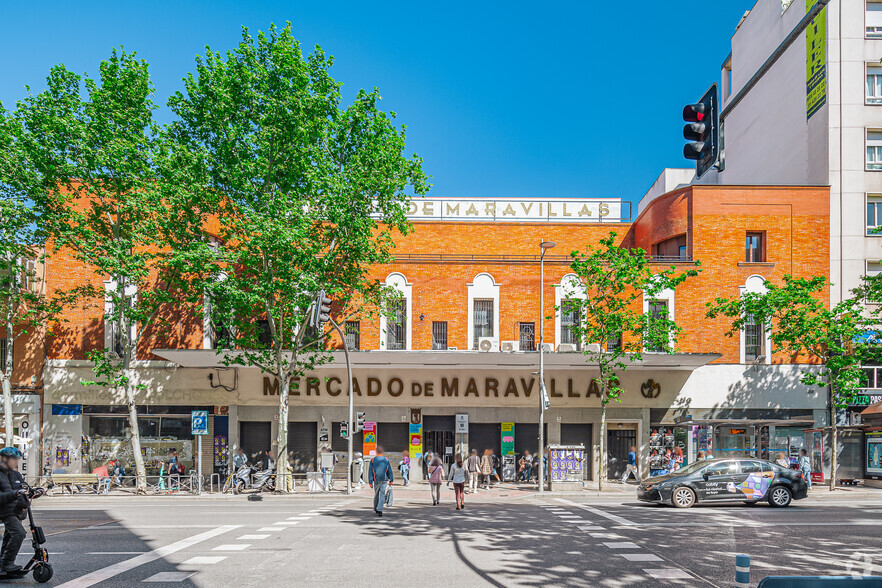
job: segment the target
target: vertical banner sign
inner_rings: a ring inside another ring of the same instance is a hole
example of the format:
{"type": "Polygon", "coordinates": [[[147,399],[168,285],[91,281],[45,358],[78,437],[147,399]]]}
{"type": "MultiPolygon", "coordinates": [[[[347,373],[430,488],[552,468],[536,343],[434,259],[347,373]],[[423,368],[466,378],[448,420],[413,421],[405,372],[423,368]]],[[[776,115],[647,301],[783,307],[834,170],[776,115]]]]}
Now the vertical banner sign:
{"type": "MultiPolygon", "coordinates": [[[[827,91],[826,62],[826,7],[812,21],[806,30],[806,111],[807,121],[814,114],[826,103],[827,91]]],[[[807,12],[816,4],[817,0],[806,0],[807,12]]]]}
{"type": "Polygon", "coordinates": [[[363,441],[363,456],[376,456],[377,438],[377,422],[364,422],[363,441]]]}
{"type": "MultiPolygon", "coordinates": [[[[423,444],[422,425],[418,424],[409,424],[409,455],[412,460],[422,458],[423,444]]],[[[415,464],[417,462],[411,462],[415,464]]]]}
{"type": "Polygon", "coordinates": [[[515,441],[514,423],[501,423],[501,451],[502,455],[515,455],[514,443],[515,441]]]}

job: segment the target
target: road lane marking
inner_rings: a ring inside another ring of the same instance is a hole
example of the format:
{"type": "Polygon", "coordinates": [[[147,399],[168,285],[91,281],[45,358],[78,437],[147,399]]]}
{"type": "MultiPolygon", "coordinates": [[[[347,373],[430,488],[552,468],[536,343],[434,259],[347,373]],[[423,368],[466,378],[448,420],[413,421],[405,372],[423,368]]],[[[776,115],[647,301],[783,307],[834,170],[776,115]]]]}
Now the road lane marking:
{"type": "Polygon", "coordinates": [[[632,562],[652,562],[663,561],[661,558],[653,554],[645,553],[622,553],[616,555],[632,562]]]}
{"type": "Polygon", "coordinates": [[[98,551],[94,552],[89,552],[86,554],[93,555],[137,555],[141,554],[148,553],[147,551],[121,551],[117,552],[109,551],[103,552],[98,551]]]}
{"type": "Polygon", "coordinates": [[[560,498],[556,501],[579,508],[608,519],[623,525],[632,526],[639,526],[634,522],[626,519],[603,511],[599,509],[560,498]]]}
{"type": "Polygon", "coordinates": [[[100,569],[60,585],[56,588],[86,588],[107,580],[145,564],[164,558],[169,555],[241,527],[239,525],[225,525],[178,541],[163,547],[158,548],[130,559],[100,569]]]}
{"type": "Polygon", "coordinates": [[[247,549],[251,544],[223,544],[213,548],[212,551],[241,551],[247,549]]]}
{"type": "Polygon", "coordinates": [[[280,522],[274,523],[274,525],[278,525],[291,526],[299,524],[302,521],[282,521],[280,522]]]}
{"type": "Polygon", "coordinates": [[[241,536],[236,539],[239,540],[260,540],[268,538],[271,535],[267,534],[247,534],[241,536]]]}
{"type": "Polygon", "coordinates": [[[290,517],[286,520],[293,521],[303,521],[308,520],[312,517],[294,516],[296,517],[290,517]]]}
{"type": "Polygon", "coordinates": [[[611,549],[640,549],[640,546],[632,542],[625,541],[623,542],[602,542],[605,546],[611,549]]]}
{"type": "Polygon", "coordinates": [[[228,558],[225,556],[196,556],[185,561],[180,565],[209,565],[216,564],[228,558]]]}
{"type": "Polygon", "coordinates": [[[197,572],[160,572],[142,581],[146,583],[162,583],[183,582],[193,575],[197,572]]]}
{"type": "Polygon", "coordinates": [[[584,526],[578,526],[579,529],[583,531],[603,531],[606,529],[605,528],[601,526],[586,525],[584,526]]]}
{"type": "Polygon", "coordinates": [[[267,527],[263,527],[258,529],[258,532],[274,532],[281,531],[285,529],[285,527],[277,526],[269,526],[267,527]]]}
{"type": "Polygon", "coordinates": [[[603,539],[624,539],[626,538],[615,533],[594,532],[589,534],[592,538],[603,539]]]}
{"type": "Polygon", "coordinates": [[[655,579],[695,579],[692,575],[683,570],[674,568],[662,568],[658,569],[644,569],[643,572],[655,579]]]}

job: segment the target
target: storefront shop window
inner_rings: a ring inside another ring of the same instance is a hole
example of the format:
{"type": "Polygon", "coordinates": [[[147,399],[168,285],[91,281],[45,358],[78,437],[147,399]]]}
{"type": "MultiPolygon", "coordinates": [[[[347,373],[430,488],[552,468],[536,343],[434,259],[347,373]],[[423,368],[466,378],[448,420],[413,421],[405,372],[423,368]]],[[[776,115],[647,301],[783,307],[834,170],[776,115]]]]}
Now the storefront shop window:
{"type": "MultiPolygon", "coordinates": [[[[142,449],[145,457],[148,475],[157,475],[168,458],[169,449],[177,450],[179,460],[188,471],[195,467],[194,449],[195,441],[190,432],[190,416],[179,415],[138,418],[142,449]]],[[[87,434],[84,443],[84,471],[89,471],[112,460],[119,460],[129,475],[134,472],[128,417],[108,414],[110,407],[93,407],[83,408],[103,409],[103,415],[84,414],[87,434]]],[[[187,407],[175,407],[182,411],[187,407]]]]}

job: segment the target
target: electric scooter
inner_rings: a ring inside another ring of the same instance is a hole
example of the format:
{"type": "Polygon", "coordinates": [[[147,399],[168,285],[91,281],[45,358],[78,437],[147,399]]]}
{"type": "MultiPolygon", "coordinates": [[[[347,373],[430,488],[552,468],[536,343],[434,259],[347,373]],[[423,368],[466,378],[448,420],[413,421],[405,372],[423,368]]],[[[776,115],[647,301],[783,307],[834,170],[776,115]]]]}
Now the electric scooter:
{"type": "Polygon", "coordinates": [[[34,580],[40,583],[47,583],[53,576],[53,568],[49,562],[48,551],[41,546],[46,543],[46,537],[41,527],[36,526],[31,508],[30,502],[44,493],[43,489],[39,488],[35,489],[25,485],[28,500],[27,513],[32,539],[32,544],[34,551],[34,555],[21,570],[10,573],[0,572],[0,581],[19,579],[32,572],[34,580]]]}

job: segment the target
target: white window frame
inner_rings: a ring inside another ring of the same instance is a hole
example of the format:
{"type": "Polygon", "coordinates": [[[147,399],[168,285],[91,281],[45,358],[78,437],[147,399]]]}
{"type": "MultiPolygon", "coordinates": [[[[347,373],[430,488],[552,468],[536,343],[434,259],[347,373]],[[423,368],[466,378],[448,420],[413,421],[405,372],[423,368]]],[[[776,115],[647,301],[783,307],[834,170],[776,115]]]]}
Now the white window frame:
{"type": "MultiPolygon", "coordinates": [[[[408,351],[412,350],[412,284],[408,282],[405,276],[398,272],[393,272],[387,276],[384,283],[387,287],[391,287],[398,291],[406,301],[406,333],[405,350],[408,351]]],[[[387,350],[387,324],[388,320],[384,312],[380,317],[380,350],[387,350]]]]}
{"type": "Polygon", "coordinates": [[[865,63],[865,104],[875,106],[882,105],[882,64],[876,63],[865,63]],[[874,91],[878,89],[879,93],[878,95],[871,95],[868,78],[871,76],[878,79],[874,81],[873,88],[874,91]]]}
{"type": "MultiPolygon", "coordinates": [[[[755,274],[748,277],[745,281],[744,285],[739,286],[739,295],[742,296],[747,293],[762,293],[766,292],[765,279],[762,275],[755,274]]],[[[739,350],[740,356],[739,360],[741,364],[747,364],[746,357],[746,336],[745,329],[741,328],[739,335],[739,350]]],[[[771,332],[768,328],[765,331],[764,343],[765,355],[764,364],[769,365],[772,363],[772,357],[770,336],[771,332]]]]}
{"type": "MultiPolygon", "coordinates": [[[[105,291],[104,318],[104,348],[109,351],[113,351],[113,340],[111,322],[106,319],[113,314],[113,304],[112,299],[108,292],[116,291],[117,285],[116,280],[108,280],[103,282],[105,291]]],[[[125,290],[125,295],[131,297],[133,303],[136,299],[137,293],[137,286],[129,284],[125,290]]],[[[130,325],[130,341],[134,341],[137,336],[137,323],[130,325]]]]}
{"type": "Polygon", "coordinates": [[[882,21],[878,24],[870,24],[869,12],[878,12],[882,13],[882,2],[869,0],[865,4],[865,37],[871,39],[882,38],[882,21]],[[869,10],[871,4],[875,7],[873,11],[869,10]]]}
{"type": "Polygon", "coordinates": [[[865,134],[865,169],[868,171],[882,171],[882,129],[875,129],[867,128],[865,134]],[[872,162],[870,158],[870,149],[873,149],[874,156],[872,162]],[[871,139],[871,133],[877,135],[871,139]]]}
{"type": "MultiPolygon", "coordinates": [[[[668,288],[659,292],[653,296],[648,296],[644,293],[642,296],[642,310],[645,315],[649,312],[649,306],[652,301],[666,301],[668,309],[668,318],[672,321],[676,321],[675,306],[675,294],[674,290],[668,288]]],[[[674,334],[672,331],[669,338],[669,347],[673,348],[675,342],[674,334]]],[[[655,352],[648,350],[644,346],[643,351],[646,353],[664,353],[664,351],[660,352],[655,352]]]]}
{"type": "MultiPolygon", "coordinates": [[[[554,349],[558,349],[562,339],[562,315],[560,309],[564,300],[587,300],[587,291],[583,282],[574,273],[570,273],[563,276],[559,284],[554,284],[555,294],[555,320],[554,349]]],[[[581,343],[584,348],[585,342],[584,340],[581,343]]]]}
{"type": "MultiPolygon", "coordinates": [[[[882,263],[879,262],[879,260],[874,259],[872,260],[866,260],[864,274],[867,276],[877,275],[882,274],[882,263]]],[[[879,302],[872,302],[866,298],[865,302],[866,304],[875,306],[879,304],[879,302]]]]}
{"type": "Polygon", "coordinates": [[[882,226],[882,194],[878,193],[867,193],[865,196],[865,204],[864,208],[866,232],[866,236],[871,237],[878,237],[882,236],[882,232],[878,233],[871,233],[872,230],[878,227],[882,226]],[[871,226],[868,211],[870,204],[876,204],[876,224],[871,226]]]}
{"type": "MultiPolygon", "coordinates": [[[[215,349],[214,345],[216,336],[213,325],[211,323],[211,312],[213,308],[213,304],[207,293],[202,296],[204,300],[203,307],[203,349],[215,349]]],[[[227,272],[221,272],[217,278],[217,282],[222,282],[228,279],[227,272]]]]}
{"type": "MultiPolygon", "coordinates": [[[[493,333],[492,337],[498,338],[500,324],[499,320],[500,306],[500,287],[490,273],[483,272],[476,275],[472,282],[467,285],[467,300],[468,308],[466,349],[471,350],[473,346],[474,330],[474,301],[477,299],[492,299],[494,303],[494,316],[493,333]]],[[[448,333],[448,345],[450,345],[449,332],[448,333]]]]}

